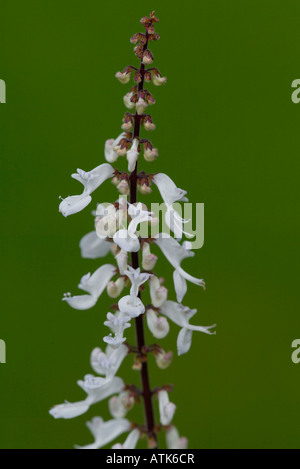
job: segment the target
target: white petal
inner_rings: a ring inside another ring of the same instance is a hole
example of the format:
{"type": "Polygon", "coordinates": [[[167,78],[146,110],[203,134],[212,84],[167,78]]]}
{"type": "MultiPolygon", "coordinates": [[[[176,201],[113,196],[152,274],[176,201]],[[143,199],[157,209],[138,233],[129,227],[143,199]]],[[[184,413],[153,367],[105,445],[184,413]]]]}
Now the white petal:
{"type": "Polygon", "coordinates": [[[95,231],[92,231],[85,235],[80,241],[81,256],[84,258],[94,259],[104,257],[109,253],[110,249],[111,243],[104,239],[100,239],[97,235],[95,231]]]}
{"type": "Polygon", "coordinates": [[[63,199],[59,206],[59,212],[61,212],[64,217],[77,213],[84,209],[91,201],[92,199],[90,195],[84,193],[80,195],[70,196],[66,197],[68,198],[63,199]]]}
{"type": "Polygon", "coordinates": [[[166,428],[166,434],[167,448],[170,449],[187,449],[188,440],[184,437],[180,437],[177,429],[175,426],[171,425],[167,430],[166,428]]]}
{"type": "Polygon", "coordinates": [[[119,393],[124,387],[124,383],[122,379],[118,377],[115,377],[111,379],[107,379],[98,377],[94,377],[93,375],[86,375],[84,381],[80,380],[76,383],[88,394],[89,401],[92,405],[105,399],[113,394],[119,393]]]}
{"type": "Polygon", "coordinates": [[[54,418],[59,419],[57,418],[69,419],[74,418],[83,414],[89,409],[89,404],[84,401],[78,401],[80,402],[72,403],[67,403],[59,405],[53,407],[49,412],[54,418]]]}
{"type": "Polygon", "coordinates": [[[175,269],[179,267],[182,260],[188,257],[193,257],[195,252],[186,249],[178,243],[175,239],[164,233],[160,233],[156,239],[155,238],[155,243],[159,246],[165,256],[171,264],[175,269]]]}
{"type": "Polygon", "coordinates": [[[188,326],[187,316],[186,315],[186,311],[189,311],[189,308],[177,303],[173,301],[167,301],[161,306],[160,311],[162,313],[166,316],[172,321],[176,324],[181,327],[185,327],[188,326]]]}
{"type": "Polygon", "coordinates": [[[127,229],[122,229],[118,231],[114,235],[113,239],[114,241],[123,251],[128,252],[138,252],[140,248],[140,244],[137,236],[135,235],[130,235],[127,229]]]}
{"type": "Polygon", "coordinates": [[[169,399],[167,391],[163,390],[162,390],[158,392],[159,407],[160,419],[160,423],[164,426],[169,425],[171,422],[173,418],[174,414],[176,410],[176,405],[173,403],[169,401],[169,399]]]}
{"type": "Polygon", "coordinates": [[[171,205],[176,202],[183,200],[186,194],[186,191],[179,189],[171,179],[166,174],[162,173],[158,173],[153,177],[153,181],[157,186],[165,203],[171,205]]]}
{"type": "Polygon", "coordinates": [[[89,445],[82,447],[76,447],[79,449],[98,449],[106,445],[112,441],[121,434],[130,430],[130,422],[126,419],[114,419],[104,422],[100,417],[95,417],[92,421],[87,423],[88,427],[92,433],[95,439],[95,444],[89,445]]]}
{"type": "Polygon", "coordinates": [[[105,264],[99,268],[85,281],[82,280],[86,277],[84,276],[81,280],[81,282],[78,287],[83,290],[91,294],[98,299],[106,287],[107,284],[116,273],[116,267],[111,264],[105,264]]]}
{"type": "Polygon", "coordinates": [[[133,430],[132,430],[127,437],[123,445],[119,443],[115,444],[112,448],[113,449],[135,449],[138,441],[140,438],[140,432],[137,428],[133,430]]]}
{"type": "Polygon", "coordinates": [[[181,276],[177,270],[175,270],[173,274],[174,285],[176,294],[176,296],[178,303],[181,303],[187,291],[187,284],[185,278],[181,276]]]}
{"type": "Polygon", "coordinates": [[[127,268],[128,257],[128,253],[126,251],[122,250],[115,256],[115,258],[117,262],[120,274],[123,275],[127,268]]]}
{"type": "Polygon", "coordinates": [[[121,298],[118,303],[118,307],[121,312],[124,313],[128,314],[131,318],[134,318],[144,313],[145,311],[145,307],[142,302],[139,298],[136,298],[134,302],[132,302],[132,296],[128,295],[121,298]]]}
{"type": "Polygon", "coordinates": [[[180,355],[184,354],[188,352],[191,346],[192,340],[192,331],[186,328],[183,328],[179,333],[177,340],[177,347],[178,355],[180,355]]]}
{"type": "Polygon", "coordinates": [[[80,295],[76,296],[66,296],[62,298],[63,301],[67,301],[68,304],[73,308],[79,310],[87,310],[91,308],[96,304],[97,300],[98,299],[91,295],[80,295]]]}

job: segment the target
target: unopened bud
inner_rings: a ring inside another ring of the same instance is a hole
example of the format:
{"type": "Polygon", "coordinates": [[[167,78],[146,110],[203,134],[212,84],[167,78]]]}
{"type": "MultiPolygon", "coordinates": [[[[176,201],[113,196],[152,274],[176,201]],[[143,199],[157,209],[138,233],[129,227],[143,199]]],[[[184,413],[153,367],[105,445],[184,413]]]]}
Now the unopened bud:
{"type": "Polygon", "coordinates": [[[152,120],[153,119],[149,116],[146,116],[144,120],[144,126],[145,130],[149,131],[150,130],[155,130],[155,126],[156,127],[152,120]]]}
{"type": "Polygon", "coordinates": [[[166,318],[162,316],[158,316],[156,312],[152,309],[148,309],[146,314],[147,322],[149,329],[152,333],[155,338],[161,339],[165,337],[169,333],[170,327],[168,322],[166,318]]]}
{"type": "Polygon", "coordinates": [[[126,94],[123,99],[124,105],[129,109],[133,109],[135,107],[135,103],[131,101],[131,99],[133,95],[133,94],[134,93],[130,92],[126,94]]]}
{"type": "Polygon", "coordinates": [[[117,188],[121,194],[126,195],[130,194],[129,193],[129,186],[128,182],[124,179],[117,185],[117,188]]]}
{"type": "Polygon", "coordinates": [[[151,82],[152,77],[151,72],[147,72],[149,71],[145,72],[144,77],[144,81],[148,83],[151,82]]]}
{"type": "Polygon", "coordinates": [[[168,291],[165,287],[161,286],[160,285],[158,278],[154,275],[150,278],[149,282],[150,284],[150,291],[151,301],[153,305],[153,306],[158,308],[164,304],[167,299],[168,291]]]}
{"type": "Polygon", "coordinates": [[[117,282],[111,281],[109,281],[107,285],[107,293],[109,297],[113,298],[117,298],[121,293],[125,285],[125,281],[124,277],[120,277],[115,281],[117,282]]]}
{"type": "Polygon", "coordinates": [[[136,109],[138,114],[143,114],[146,108],[147,108],[147,104],[145,100],[143,98],[139,98],[136,104],[136,109]]]}
{"type": "Polygon", "coordinates": [[[157,261],[158,257],[150,252],[150,245],[148,242],[144,242],[143,246],[142,255],[142,266],[144,270],[153,270],[157,261]]]}
{"type": "Polygon", "coordinates": [[[143,59],[142,60],[143,64],[148,65],[152,63],[153,61],[153,56],[150,50],[147,49],[144,53],[143,55],[143,59]]]}
{"type": "Polygon", "coordinates": [[[170,351],[166,353],[163,349],[162,351],[155,354],[155,358],[157,365],[160,369],[165,369],[171,364],[173,357],[173,353],[174,352],[170,351]]]}
{"type": "Polygon", "coordinates": [[[143,194],[149,194],[153,191],[152,190],[149,184],[144,183],[139,185],[138,186],[139,191],[143,194]]]}
{"type": "Polygon", "coordinates": [[[158,156],[158,152],[157,148],[153,148],[151,149],[145,148],[144,151],[144,158],[147,162],[151,162],[155,160],[158,156]]]}
{"type": "Polygon", "coordinates": [[[157,86],[160,86],[166,83],[167,79],[166,77],[162,77],[158,71],[157,70],[153,70],[152,76],[153,84],[157,86]]]}
{"type": "Polygon", "coordinates": [[[127,84],[130,80],[131,75],[131,71],[132,70],[121,73],[123,72],[117,72],[115,76],[118,80],[119,82],[123,84],[127,84]]]}

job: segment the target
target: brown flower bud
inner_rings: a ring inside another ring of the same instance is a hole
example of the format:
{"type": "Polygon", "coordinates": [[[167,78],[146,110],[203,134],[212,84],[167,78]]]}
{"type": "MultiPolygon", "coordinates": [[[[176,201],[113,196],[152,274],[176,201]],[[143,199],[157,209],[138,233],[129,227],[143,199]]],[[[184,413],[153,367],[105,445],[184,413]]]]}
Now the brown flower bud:
{"type": "Polygon", "coordinates": [[[136,71],[134,75],[134,80],[136,83],[140,83],[142,80],[142,76],[140,72],[138,71],[136,71]]]}
{"type": "Polygon", "coordinates": [[[150,82],[152,78],[151,72],[147,72],[149,71],[145,72],[144,77],[145,82],[150,82]]]}
{"type": "Polygon", "coordinates": [[[150,50],[148,49],[144,52],[142,62],[146,65],[148,65],[152,63],[153,61],[153,56],[150,50]]]}
{"type": "Polygon", "coordinates": [[[133,44],[137,44],[140,40],[141,33],[137,33],[135,34],[130,38],[130,42],[133,44]]]}

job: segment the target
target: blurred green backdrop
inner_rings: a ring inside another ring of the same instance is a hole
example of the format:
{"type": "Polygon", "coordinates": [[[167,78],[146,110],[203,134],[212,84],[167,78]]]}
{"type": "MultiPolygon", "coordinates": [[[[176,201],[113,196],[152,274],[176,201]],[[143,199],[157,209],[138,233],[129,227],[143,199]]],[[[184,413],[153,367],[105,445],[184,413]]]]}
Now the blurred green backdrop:
{"type": "MultiPolygon", "coordinates": [[[[153,47],[155,64],[168,79],[166,87],[152,89],[158,103],[151,109],[157,129],[151,136],[161,155],[154,164],[141,163],[140,167],[151,172],[167,172],[180,187],[187,189],[190,201],[205,203],[205,245],[184,266],[195,276],[206,278],[207,292],[191,284],[184,303],[199,309],[194,323],[208,325],[217,322],[217,336],[194,335],[191,353],[176,359],[168,370],[161,372],[151,360],[151,384],[176,383],[171,399],[179,405],[174,422],[189,439],[191,448],[299,448],[299,366],[291,362],[291,341],[300,336],[298,298],[299,282],[297,261],[299,224],[298,209],[299,131],[300,107],[291,102],[291,82],[300,76],[299,47],[299,1],[265,0],[190,1],[175,5],[172,1],[134,3],[73,0],[11,0],[2,3],[0,20],[1,50],[0,78],[7,82],[7,103],[1,106],[1,306],[0,337],[7,343],[7,363],[0,365],[0,448],[71,448],[74,443],[85,444],[92,441],[84,422],[94,415],[108,416],[106,401],[93,407],[88,414],[71,421],[56,421],[47,413],[50,407],[67,399],[73,402],[85,396],[75,382],[90,372],[89,359],[91,348],[101,344],[106,330],[102,323],[112,301],[104,294],[95,308],[86,312],[74,311],[60,300],[65,291],[76,293],[78,282],[82,275],[97,268],[102,262],[81,259],[78,246],[81,236],[92,229],[91,206],[80,214],[64,219],[58,212],[58,196],[78,193],[78,183],[71,180],[70,175],[78,167],[88,170],[104,161],[103,148],[105,139],[118,136],[124,110],[122,97],[130,86],[120,85],[114,77],[115,72],[136,61],[128,38],[140,29],[139,19],[155,9],[160,19],[157,29],[162,38],[153,47]]],[[[94,202],[115,200],[116,192],[108,182],[93,198],[94,202]]],[[[132,382],[139,382],[138,374],[125,361],[119,373],[132,382]]],[[[170,298],[174,298],[171,271],[162,259],[158,265],[170,285],[170,298]]],[[[174,325],[171,333],[162,343],[166,349],[175,349],[178,328],[174,325]]],[[[151,200],[160,201],[159,192],[154,190],[151,200]]],[[[126,169],[123,160],[115,166],[126,169]]]]}

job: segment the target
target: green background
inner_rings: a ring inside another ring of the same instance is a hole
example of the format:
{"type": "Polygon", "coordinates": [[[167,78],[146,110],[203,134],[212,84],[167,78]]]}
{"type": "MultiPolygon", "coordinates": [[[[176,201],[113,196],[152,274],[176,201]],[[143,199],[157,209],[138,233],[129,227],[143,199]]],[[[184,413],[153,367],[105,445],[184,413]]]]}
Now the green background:
{"type": "MultiPolygon", "coordinates": [[[[128,64],[138,64],[128,38],[140,29],[139,19],[155,8],[160,19],[157,29],[162,39],[152,46],[156,65],[168,79],[167,85],[160,88],[150,86],[157,102],[151,110],[157,130],[150,136],[160,155],[154,164],[141,161],[140,168],[150,172],[167,172],[180,187],[187,189],[190,201],[205,203],[205,245],[183,264],[190,273],[207,280],[207,292],[191,283],[183,304],[199,308],[193,323],[205,325],[217,323],[217,335],[212,337],[195,333],[190,353],[176,359],[167,371],[158,370],[152,359],[150,365],[152,385],[176,384],[171,398],[178,406],[174,422],[193,448],[299,448],[299,366],[291,362],[291,342],[300,336],[298,299],[299,283],[297,260],[299,223],[298,210],[299,131],[300,107],[291,102],[292,80],[300,78],[299,57],[299,0],[195,1],[109,2],[74,0],[9,0],[1,3],[0,30],[1,54],[0,76],[7,84],[7,103],[1,106],[1,306],[0,337],[7,343],[7,363],[0,365],[0,448],[68,448],[93,441],[84,423],[94,415],[108,416],[106,401],[94,406],[89,413],[71,421],[55,420],[47,414],[50,407],[66,399],[74,401],[85,397],[75,381],[90,372],[89,357],[92,348],[102,343],[102,336],[108,332],[102,323],[112,301],[104,293],[95,308],[86,312],[73,310],[60,300],[64,292],[78,293],[77,284],[82,275],[97,268],[102,262],[81,259],[78,246],[79,239],[94,226],[90,211],[97,203],[116,199],[115,188],[108,182],[94,194],[92,206],[82,212],[65,220],[58,212],[58,195],[78,194],[79,186],[69,175],[78,167],[88,170],[104,162],[103,148],[105,140],[118,135],[124,110],[122,97],[130,86],[118,83],[113,74],[128,64]]],[[[172,272],[161,256],[156,269],[165,277],[173,300],[172,272]]],[[[131,363],[129,358],[119,372],[130,382],[139,383],[139,375],[130,369],[131,363]]],[[[161,342],[165,348],[175,350],[178,327],[173,325],[171,334],[161,342]]],[[[155,189],[147,201],[161,201],[155,189]]],[[[134,409],[133,418],[141,420],[141,409],[134,409]]],[[[114,165],[125,170],[124,159],[114,165]]]]}

